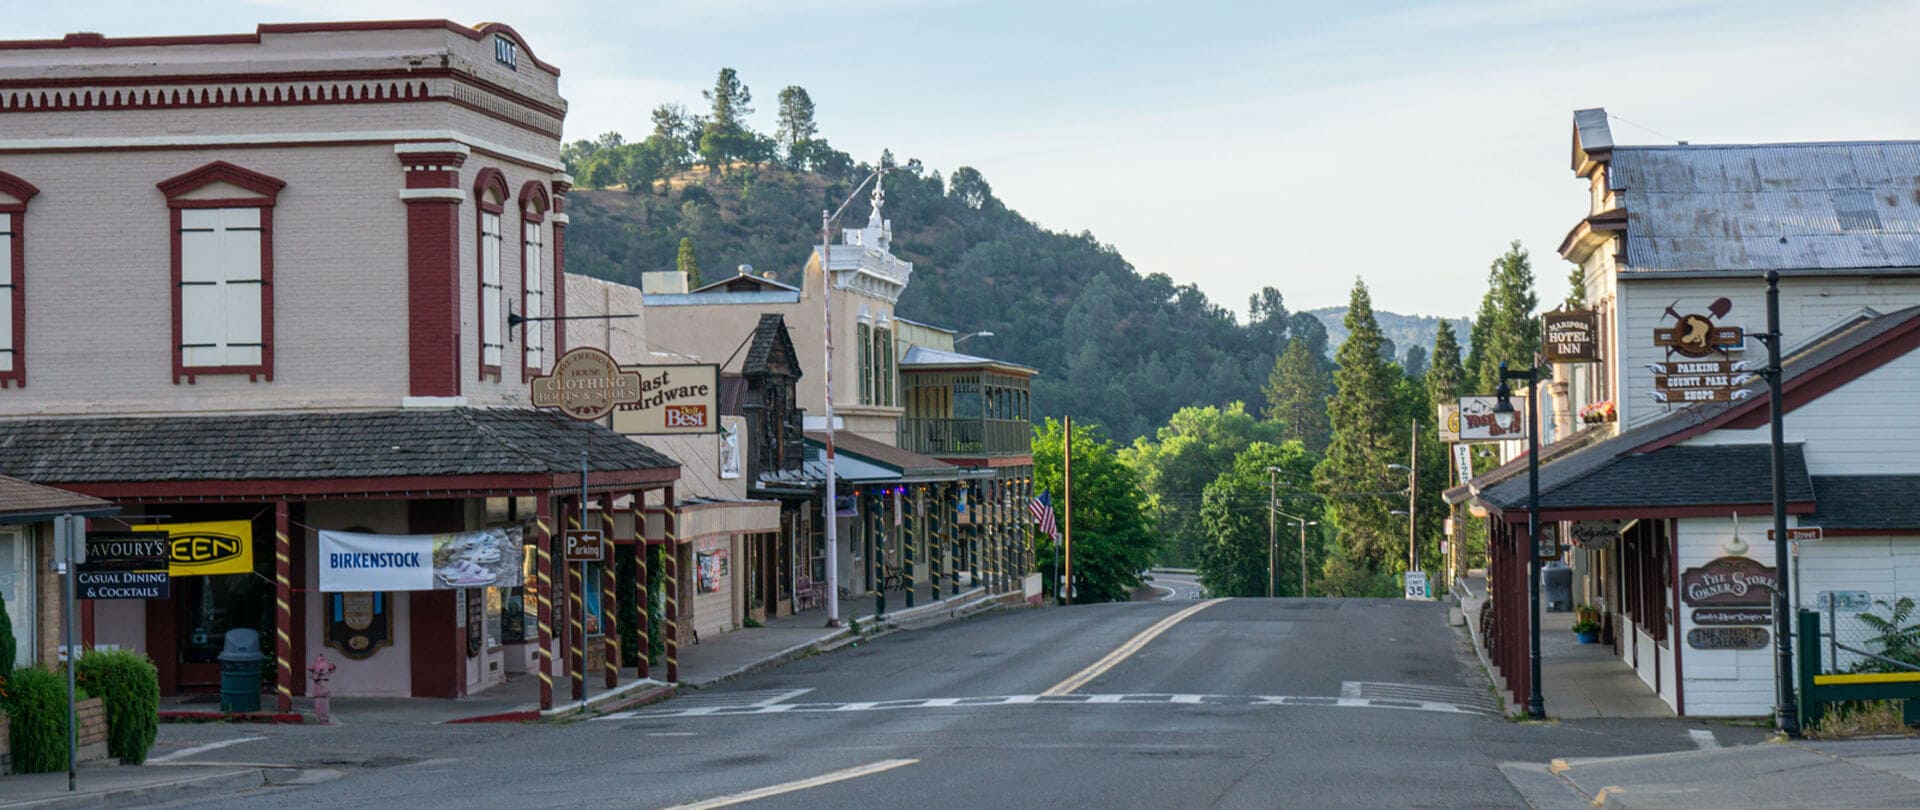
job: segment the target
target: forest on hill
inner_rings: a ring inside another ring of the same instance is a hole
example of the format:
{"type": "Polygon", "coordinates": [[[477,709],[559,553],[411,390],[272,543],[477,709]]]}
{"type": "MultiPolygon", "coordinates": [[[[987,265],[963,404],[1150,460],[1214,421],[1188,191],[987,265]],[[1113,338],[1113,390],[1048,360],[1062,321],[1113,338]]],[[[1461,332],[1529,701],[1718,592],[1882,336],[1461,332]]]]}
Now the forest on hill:
{"type": "MultiPolygon", "coordinates": [[[[895,223],[894,252],[915,264],[915,274],[897,309],[906,318],[967,331],[991,331],[965,345],[966,350],[1039,368],[1033,392],[1036,416],[1076,415],[1124,442],[1151,432],[1182,407],[1260,401],[1269,375],[1289,340],[1306,340],[1327,371],[1333,353],[1322,317],[1289,310],[1281,291],[1270,287],[1252,298],[1245,321],[1191,284],[1178,284],[1166,273],[1140,273],[1118,252],[1089,233],[1042,229],[997,197],[981,172],[962,165],[946,176],[914,159],[896,161],[890,151],[880,157],[886,191],[885,215],[895,223]]],[[[752,93],[731,70],[723,70],[707,98],[713,109],[696,116],[673,104],[654,110],[653,131],[636,140],[615,132],[565,145],[565,160],[579,187],[569,196],[568,270],[637,286],[641,271],[689,269],[710,282],[745,265],[792,283],[819,236],[819,212],[836,207],[873,167],[833,148],[820,134],[806,90],[791,86],[778,93],[778,130],[767,136],[746,125],[752,93]]],[[[864,222],[871,203],[862,197],[839,224],[864,222]]]]}

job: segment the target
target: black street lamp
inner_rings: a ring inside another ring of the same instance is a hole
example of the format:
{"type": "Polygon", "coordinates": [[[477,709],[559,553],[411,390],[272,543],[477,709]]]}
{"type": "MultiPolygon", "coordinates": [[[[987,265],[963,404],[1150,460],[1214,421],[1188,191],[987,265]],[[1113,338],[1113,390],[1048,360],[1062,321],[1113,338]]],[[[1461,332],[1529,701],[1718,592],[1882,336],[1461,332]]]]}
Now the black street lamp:
{"type": "Polygon", "coordinates": [[[1539,462],[1537,385],[1539,379],[1538,368],[1533,366],[1521,371],[1509,371],[1505,362],[1499,364],[1500,381],[1496,391],[1495,415],[1514,413],[1509,380],[1525,380],[1528,385],[1528,540],[1526,551],[1529,558],[1529,593],[1530,607],[1529,650],[1530,684],[1526,710],[1529,718],[1542,720],[1545,716],[1542,689],[1542,677],[1540,632],[1541,616],[1541,565],[1539,551],[1539,462]]]}

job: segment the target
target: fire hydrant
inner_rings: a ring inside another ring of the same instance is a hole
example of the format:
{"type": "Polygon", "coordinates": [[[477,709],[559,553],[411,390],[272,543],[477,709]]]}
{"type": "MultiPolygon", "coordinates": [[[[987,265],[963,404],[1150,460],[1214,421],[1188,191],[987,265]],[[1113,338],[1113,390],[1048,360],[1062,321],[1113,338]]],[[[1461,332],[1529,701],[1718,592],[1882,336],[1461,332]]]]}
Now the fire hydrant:
{"type": "Polygon", "coordinates": [[[337,667],[326,659],[324,654],[319,654],[308,669],[313,685],[311,693],[314,699],[314,708],[317,720],[322,724],[330,724],[331,677],[337,667]]]}

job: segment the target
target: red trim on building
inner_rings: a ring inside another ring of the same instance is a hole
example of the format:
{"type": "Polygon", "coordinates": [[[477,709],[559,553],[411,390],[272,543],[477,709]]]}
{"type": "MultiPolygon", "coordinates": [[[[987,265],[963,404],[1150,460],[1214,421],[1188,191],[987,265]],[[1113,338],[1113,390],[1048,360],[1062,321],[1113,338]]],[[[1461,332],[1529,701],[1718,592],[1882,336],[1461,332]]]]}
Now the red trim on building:
{"type": "Polygon", "coordinates": [[[1673,607],[1671,611],[1672,621],[1672,630],[1669,635],[1675,660],[1675,711],[1678,716],[1686,716],[1684,686],[1682,615],[1686,605],[1681,597],[1679,568],[1680,548],[1676,520],[1668,522],[1669,562],[1668,576],[1673,607]]]}
{"type": "Polygon", "coordinates": [[[10,235],[11,272],[8,278],[0,280],[11,287],[11,328],[12,370],[0,371],[0,390],[13,386],[26,387],[25,323],[26,319],[24,274],[25,260],[25,215],[27,204],[40,190],[20,177],[0,171],[0,192],[14,198],[14,203],[0,203],[0,212],[11,216],[10,235]]]}
{"type": "MultiPolygon", "coordinates": [[[[565,277],[565,232],[568,224],[565,219],[567,197],[573,185],[569,180],[555,179],[552,183],[552,212],[563,216],[556,219],[551,230],[550,253],[552,257],[552,274],[554,281],[552,312],[566,314],[565,277]]],[[[552,350],[556,356],[566,350],[565,321],[555,321],[553,330],[554,340],[552,350]]]]}
{"type": "Polygon", "coordinates": [[[173,380],[176,385],[183,379],[192,385],[200,375],[247,375],[250,381],[273,380],[273,329],[274,315],[273,258],[273,215],[278,193],[286,186],[285,181],[222,161],[215,161],[199,168],[159,182],[156,187],[168,198],[170,223],[171,297],[173,380]],[[183,334],[181,211],[185,209],[238,208],[258,208],[260,221],[260,318],[260,363],[254,365],[234,366],[187,366],[184,361],[183,334]],[[261,196],[252,198],[184,199],[180,196],[215,183],[227,183],[261,196]]]}
{"type": "MultiPolygon", "coordinates": [[[[57,482],[46,485],[120,502],[147,502],[249,500],[260,501],[283,497],[307,501],[348,499],[403,500],[431,496],[455,498],[525,495],[556,490],[578,491],[580,474],[544,474],[540,473],[307,479],[139,481],[129,482],[57,482]]],[[[595,471],[590,475],[590,492],[623,492],[636,486],[670,483],[679,477],[679,466],[655,469],[595,471]]]]}
{"type": "MultiPolygon", "coordinates": [[[[474,185],[476,239],[475,270],[477,282],[476,288],[477,338],[479,379],[483,381],[490,379],[498,383],[501,379],[501,364],[487,364],[485,354],[485,321],[488,317],[485,304],[485,235],[484,220],[486,214],[503,215],[510,193],[503,173],[495,167],[484,167],[477,173],[474,185]],[[496,191],[500,202],[489,202],[485,194],[488,190],[496,191]]],[[[504,322],[504,287],[506,258],[504,250],[504,234],[502,232],[499,271],[502,290],[501,335],[502,365],[504,361],[505,345],[511,333],[504,322]]]]}
{"type": "MultiPolygon", "coordinates": [[[[1645,519],[1728,517],[1737,512],[1752,514],[1772,512],[1770,503],[1678,506],[1635,506],[1572,508],[1567,509],[1543,508],[1541,514],[1542,523],[1566,520],[1645,519]]],[[[1486,507],[1491,518],[1508,523],[1524,524],[1528,515],[1524,507],[1502,511],[1489,504],[1486,507]]],[[[1789,501],[1787,508],[1789,514],[1812,514],[1815,510],[1815,502],[1809,501],[1789,501]]]]}
{"type": "MultiPolygon", "coordinates": [[[[430,198],[406,200],[407,216],[409,394],[413,396],[459,396],[462,386],[459,238],[460,200],[430,198]]],[[[451,150],[400,154],[407,189],[457,189],[460,169],[467,157],[463,152],[451,150]]]]}
{"type": "Polygon", "coordinates": [[[70,33],[58,40],[0,40],[0,50],[26,50],[72,48],[135,47],[224,44],[258,44],[265,35],[404,30],[421,30],[442,28],[477,42],[494,33],[505,32],[522,49],[530,62],[556,77],[561,74],[558,68],[538,59],[521,35],[511,27],[501,23],[485,23],[475,28],[444,19],[416,19],[410,20],[259,24],[253,34],[223,34],[110,38],[94,32],[70,33]]]}

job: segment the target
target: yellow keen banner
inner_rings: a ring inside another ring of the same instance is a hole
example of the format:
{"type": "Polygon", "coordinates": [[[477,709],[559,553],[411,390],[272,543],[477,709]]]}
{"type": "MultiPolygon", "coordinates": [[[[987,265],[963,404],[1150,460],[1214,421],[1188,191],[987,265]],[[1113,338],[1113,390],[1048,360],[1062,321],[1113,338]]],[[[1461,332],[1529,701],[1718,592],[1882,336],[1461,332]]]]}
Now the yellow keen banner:
{"type": "Polygon", "coordinates": [[[147,525],[134,527],[135,531],[163,531],[169,533],[169,574],[174,577],[253,573],[252,522],[244,520],[192,523],[147,525]]]}

